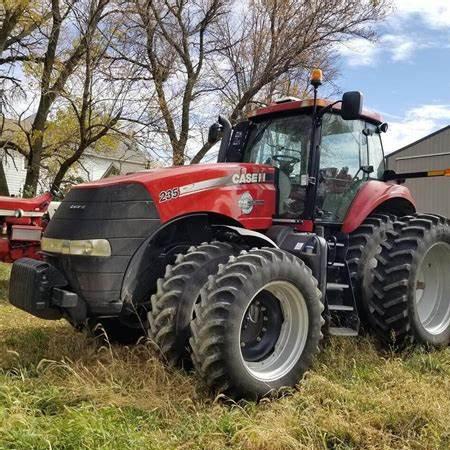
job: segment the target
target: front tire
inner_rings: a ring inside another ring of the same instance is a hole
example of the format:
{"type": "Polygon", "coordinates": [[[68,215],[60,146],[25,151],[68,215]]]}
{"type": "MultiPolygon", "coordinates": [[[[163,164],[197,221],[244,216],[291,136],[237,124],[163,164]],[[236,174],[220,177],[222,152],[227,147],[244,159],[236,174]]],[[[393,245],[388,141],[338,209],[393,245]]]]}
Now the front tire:
{"type": "Polygon", "coordinates": [[[317,287],[317,283],[310,270],[304,263],[293,255],[278,249],[264,248],[241,253],[238,257],[231,257],[227,264],[220,267],[219,271],[202,290],[201,301],[195,308],[196,318],[191,322],[192,337],[190,341],[193,361],[198,372],[212,389],[235,398],[259,398],[283,387],[294,386],[310,366],[319,349],[323,326],[321,294],[317,287]]]}
{"type": "Polygon", "coordinates": [[[165,361],[171,366],[177,365],[184,360],[188,360],[189,355],[188,348],[188,342],[190,335],[190,323],[194,309],[194,305],[200,294],[201,289],[207,281],[209,275],[216,273],[219,265],[226,262],[232,254],[236,254],[239,250],[231,244],[215,241],[190,248],[186,254],[179,254],[174,265],[167,266],[164,278],[159,279],[157,283],[157,292],[151,298],[152,309],[148,314],[149,332],[149,337],[157,346],[165,361]]]}
{"type": "Polygon", "coordinates": [[[417,214],[402,219],[394,224],[394,231],[388,232],[388,239],[382,246],[382,253],[377,257],[378,264],[374,271],[374,290],[371,302],[376,334],[385,342],[391,343],[400,348],[416,343],[428,346],[447,346],[450,342],[450,225],[447,219],[436,215],[426,214],[417,214]]]}

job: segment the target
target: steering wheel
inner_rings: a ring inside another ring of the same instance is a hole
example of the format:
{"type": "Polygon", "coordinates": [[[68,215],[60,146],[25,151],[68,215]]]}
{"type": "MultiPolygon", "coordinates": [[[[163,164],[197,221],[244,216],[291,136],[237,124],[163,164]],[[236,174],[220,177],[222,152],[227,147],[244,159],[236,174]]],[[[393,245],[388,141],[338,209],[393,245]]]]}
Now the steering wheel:
{"type": "Polygon", "coordinates": [[[283,154],[276,154],[271,156],[272,159],[281,163],[285,163],[290,165],[294,165],[302,161],[301,160],[301,159],[297,157],[283,154]]]}

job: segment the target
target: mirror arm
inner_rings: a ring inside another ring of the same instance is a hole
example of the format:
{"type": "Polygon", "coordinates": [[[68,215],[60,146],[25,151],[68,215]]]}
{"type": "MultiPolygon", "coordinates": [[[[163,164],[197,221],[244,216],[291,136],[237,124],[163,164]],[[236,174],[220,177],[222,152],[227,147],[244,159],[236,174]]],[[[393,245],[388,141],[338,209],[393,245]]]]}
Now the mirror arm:
{"type": "Polygon", "coordinates": [[[330,104],[324,108],[319,112],[318,111],[317,118],[319,120],[321,120],[324,115],[328,112],[331,111],[334,106],[340,103],[342,103],[342,100],[338,100],[330,104]]]}

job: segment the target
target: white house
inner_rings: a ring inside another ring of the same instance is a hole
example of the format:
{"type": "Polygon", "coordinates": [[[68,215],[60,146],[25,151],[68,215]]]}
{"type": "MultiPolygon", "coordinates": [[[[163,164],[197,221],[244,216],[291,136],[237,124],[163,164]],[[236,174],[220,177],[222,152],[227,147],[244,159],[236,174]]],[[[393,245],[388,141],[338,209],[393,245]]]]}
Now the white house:
{"type": "MultiPolygon", "coordinates": [[[[83,181],[92,181],[115,175],[121,175],[150,168],[151,163],[148,157],[129,142],[123,142],[115,148],[105,151],[98,151],[86,150],[80,160],[70,170],[70,174],[71,178],[83,181]]],[[[7,149],[1,148],[0,154],[10,195],[21,196],[26,176],[27,168],[27,161],[24,156],[11,148],[7,149]]],[[[39,193],[44,192],[48,190],[50,181],[45,169],[41,169],[41,176],[39,184],[39,193]]],[[[5,135],[10,130],[14,130],[15,122],[8,120],[7,123],[10,129],[4,128],[5,135]]]]}
{"type": "MultiPolygon", "coordinates": [[[[93,181],[111,176],[125,174],[135,172],[149,168],[150,162],[141,152],[120,145],[120,148],[111,152],[111,154],[103,154],[86,151],[76,168],[71,170],[70,174],[75,177],[83,181],[93,181]]],[[[9,150],[7,154],[3,151],[2,160],[10,195],[21,196],[23,187],[25,181],[27,168],[27,162],[25,157],[15,151],[9,150]]],[[[49,189],[49,183],[44,173],[39,184],[39,190],[43,192],[49,189]]]]}

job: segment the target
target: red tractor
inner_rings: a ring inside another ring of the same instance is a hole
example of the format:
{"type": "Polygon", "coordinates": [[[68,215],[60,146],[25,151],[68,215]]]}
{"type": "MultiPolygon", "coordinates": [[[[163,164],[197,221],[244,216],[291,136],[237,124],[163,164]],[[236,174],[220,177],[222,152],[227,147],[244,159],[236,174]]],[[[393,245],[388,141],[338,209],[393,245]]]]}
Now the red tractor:
{"type": "MultiPolygon", "coordinates": [[[[387,343],[394,341],[400,347],[413,343],[438,346],[450,343],[450,228],[448,220],[437,215],[416,213],[413,198],[401,180],[409,177],[450,175],[450,171],[404,174],[386,171],[381,136],[388,128],[378,115],[362,111],[362,94],[348,91],[339,102],[331,103],[321,100],[285,100],[261,109],[233,127],[223,117],[209,129],[211,141],[222,136],[218,164],[164,168],[80,185],[71,189],[45,230],[42,246],[44,261],[22,259],[14,262],[10,285],[10,303],[46,320],[64,317],[77,328],[94,329],[100,322],[111,340],[130,342],[146,331],[170,365],[185,364],[191,360],[200,375],[213,390],[237,397],[261,397],[284,386],[295,386],[316,356],[324,332],[334,335],[357,336],[361,323],[387,343]]],[[[315,94],[321,82],[319,71],[312,78],[315,94]]]]}

